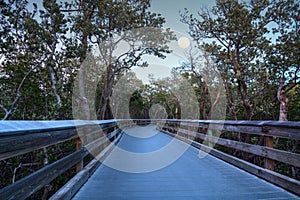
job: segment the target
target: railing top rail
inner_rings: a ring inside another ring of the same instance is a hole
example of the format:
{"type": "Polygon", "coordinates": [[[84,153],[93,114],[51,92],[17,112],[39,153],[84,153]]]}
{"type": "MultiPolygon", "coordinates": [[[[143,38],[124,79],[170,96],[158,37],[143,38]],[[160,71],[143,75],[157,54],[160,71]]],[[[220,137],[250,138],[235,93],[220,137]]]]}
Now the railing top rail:
{"type": "MultiPolygon", "coordinates": [[[[104,125],[124,121],[131,121],[127,119],[113,119],[111,120],[56,120],[46,121],[39,120],[41,121],[17,120],[12,120],[0,121],[0,137],[7,135],[19,134],[49,131],[58,130],[68,129],[72,129],[78,127],[88,126],[95,125],[104,125]]],[[[300,122],[282,121],[247,121],[241,120],[237,121],[231,120],[200,120],[178,119],[131,119],[134,121],[142,120],[161,121],[167,121],[177,123],[193,123],[204,124],[209,125],[209,124],[213,125],[236,126],[241,126],[264,127],[271,127],[290,128],[295,130],[300,129],[300,122]]]]}
{"type": "Polygon", "coordinates": [[[274,126],[292,128],[300,128],[300,122],[298,121],[266,121],[238,120],[198,120],[180,119],[154,119],[158,121],[163,120],[167,120],[173,122],[183,122],[194,123],[213,124],[217,124],[228,125],[239,126],[237,125],[244,126],[260,126],[258,127],[267,126],[274,126]]]}
{"type": "Polygon", "coordinates": [[[0,121],[0,137],[3,136],[8,135],[19,134],[49,131],[59,130],[66,129],[73,129],[77,127],[89,126],[94,125],[104,125],[114,123],[121,120],[50,120],[52,121],[46,120],[42,121],[42,120],[38,121],[20,120],[2,120],[4,121],[0,121]]]}

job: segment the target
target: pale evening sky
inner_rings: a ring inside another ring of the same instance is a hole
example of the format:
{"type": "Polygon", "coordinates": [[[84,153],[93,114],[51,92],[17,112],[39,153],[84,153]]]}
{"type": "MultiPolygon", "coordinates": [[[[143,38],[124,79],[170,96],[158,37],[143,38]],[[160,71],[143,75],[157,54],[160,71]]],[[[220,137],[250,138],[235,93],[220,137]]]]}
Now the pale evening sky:
{"type": "MultiPolygon", "coordinates": [[[[215,0],[151,0],[151,6],[150,11],[161,14],[166,20],[165,27],[169,28],[175,32],[178,38],[178,39],[183,36],[188,38],[188,26],[180,21],[180,14],[179,12],[184,10],[186,7],[190,13],[197,15],[197,12],[202,8],[210,8],[215,4],[215,0]]],[[[143,80],[144,83],[148,83],[148,78],[150,74],[155,78],[159,78],[158,79],[170,76],[171,68],[180,66],[180,62],[184,61],[185,55],[185,49],[178,47],[177,42],[173,42],[170,46],[173,53],[169,54],[164,60],[151,57],[147,57],[146,59],[150,65],[146,68],[134,68],[135,73],[139,79],[143,80]]]]}
{"type": "Polygon", "coordinates": [[[186,7],[191,13],[195,14],[202,8],[208,8],[212,7],[215,3],[215,0],[151,0],[151,6],[150,10],[153,12],[160,13],[166,20],[166,27],[168,27],[176,31],[182,32],[183,33],[187,33],[189,27],[181,22],[180,21],[180,16],[179,11],[183,11],[186,7]]]}

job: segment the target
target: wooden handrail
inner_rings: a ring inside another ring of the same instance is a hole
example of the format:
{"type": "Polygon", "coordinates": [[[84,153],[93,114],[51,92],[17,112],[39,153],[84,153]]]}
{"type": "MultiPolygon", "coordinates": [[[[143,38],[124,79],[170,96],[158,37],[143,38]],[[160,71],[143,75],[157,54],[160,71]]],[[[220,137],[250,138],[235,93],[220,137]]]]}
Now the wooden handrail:
{"type": "MultiPolygon", "coordinates": [[[[116,122],[111,120],[98,121],[98,125],[96,121],[87,122],[81,122],[76,125],[76,121],[69,120],[65,121],[60,121],[61,124],[68,124],[68,126],[62,127],[58,127],[52,123],[45,125],[45,121],[43,126],[39,127],[38,125],[35,129],[30,128],[30,122],[26,121],[22,130],[19,126],[22,126],[22,122],[18,121],[0,121],[0,160],[2,160],[15,156],[26,153],[49,146],[69,140],[74,139],[78,137],[78,133],[81,130],[91,129],[89,130],[91,131],[96,128],[107,129],[111,127],[116,125],[116,122]],[[16,128],[5,128],[5,122],[11,126],[16,128]]],[[[35,124],[39,124],[40,121],[36,122],[32,120],[32,127],[35,124]]]]}
{"type": "MultiPolygon", "coordinates": [[[[2,160],[66,141],[74,139],[85,145],[77,145],[77,151],[55,162],[50,164],[28,176],[0,190],[0,199],[24,199],[29,196],[61,174],[77,164],[78,173],[82,168],[82,159],[91,152],[96,155],[102,151],[106,145],[106,141],[117,137],[121,130],[117,128],[119,123],[123,123],[123,127],[132,125],[132,122],[142,124],[167,122],[163,129],[173,135],[179,134],[186,137],[188,141],[193,136],[209,143],[213,143],[241,151],[260,156],[265,158],[265,170],[263,173],[263,178],[274,177],[268,170],[273,170],[274,160],[298,167],[300,167],[300,155],[296,153],[284,151],[272,148],[273,144],[273,138],[277,137],[295,140],[300,140],[300,122],[251,121],[184,120],[156,119],[152,120],[144,119],[136,119],[132,120],[113,120],[91,121],[75,121],[71,120],[54,122],[6,121],[0,121],[0,160],[2,160]],[[217,137],[213,135],[205,134],[208,129],[223,131],[234,132],[257,135],[265,138],[265,146],[261,146],[217,137]],[[112,130],[111,132],[104,134],[101,131],[112,130]],[[198,129],[204,130],[198,133],[198,129]]],[[[281,176],[277,175],[276,181],[268,180],[283,187],[285,183],[292,188],[300,188],[299,181],[281,176]]],[[[216,150],[212,150],[213,154],[218,155],[229,162],[232,157],[224,155],[216,150]]],[[[250,172],[260,173],[263,168],[255,169],[251,168],[250,172]]],[[[201,144],[202,148],[207,149],[212,149],[208,146],[201,144]]],[[[236,164],[237,161],[232,161],[235,165],[245,166],[245,163],[240,164],[236,164]]],[[[200,144],[193,141],[190,143],[195,146],[200,144]]]]}
{"type": "Polygon", "coordinates": [[[274,171],[274,161],[278,161],[294,167],[300,167],[300,154],[273,148],[273,138],[282,138],[296,140],[300,140],[300,123],[298,122],[245,121],[221,121],[199,120],[167,120],[165,125],[159,128],[168,134],[189,143],[194,146],[199,147],[203,150],[216,156],[232,164],[242,168],[247,171],[278,185],[299,195],[300,195],[300,181],[275,172],[274,171]],[[211,148],[211,144],[217,144],[228,148],[237,150],[259,156],[264,157],[264,168],[255,165],[237,158],[233,160],[233,156],[227,154],[218,150],[211,148]],[[257,145],[244,142],[217,137],[213,135],[210,135],[208,130],[218,130],[219,134],[223,132],[232,132],[248,134],[263,137],[264,139],[264,146],[257,145]],[[195,141],[195,139],[199,139],[204,142],[201,144],[195,141]]]}
{"type": "MultiPolygon", "coordinates": [[[[120,133],[121,130],[113,128],[117,126],[115,119],[105,121],[90,121],[82,122],[77,126],[71,124],[69,120],[66,126],[58,127],[52,123],[49,124],[40,128],[37,126],[33,129],[29,127],[30,122],[25,122],[27,129],[22,130],[19,128],[5,128],[3,125],[5,121],[0,123],[1,130],[0,131],[0,161],[11,157],[29,152],[72,139],[84,139],[92,134],[93,138],[90,141],[73,153],[55,162],[50,164],[31,174],[0,190],[0,200],[11,199],[25,199],[40,189],[60,175],[83,160],[88,154],[92,153],[95,155],[99,154],[104,148],[107,141],[120,133]],[[111,129],[112,127],[114,130],[108,134],[100,137],[99,130],[102,131],[111,129]],[[80,136],[83,138],[79,138],[80,132],[85,132],[86,134],[80,136]],[[99,137],[97,139],[95,135],[99,137]]],[[[13,127],[14,122],[6,122],[10,123],[10,127],[13,127]]],[[[23,123],[20,122],[15,122],[19,125],[23,123]]]]}
{"type": "MultiPolygon", "coordinates": [[[[103,159],[110,153],[113,148],[115,144],[115,141],[114,143],[110,143],[108,147],[103,150],[100,154],[89,163],[78,173],[71,180],[58,190],[55,194],[51,196],[49,200],[67,200],[71,199],[74,195],[88,179],[90,177],[100,164],[99,160],[103,159]]],[[[121,134],[118,134],[120,135],[116,137],[116,143],[121,138],[121,134]]]]}
{"type": "Polygon", "coordinates": [[[227,147],[242,151],[256,155],[264,157],[269,159],[278,161],[298,167],[300,167],[300,154],[289,152],[271,148],[269,147],[256,145],[227,139],[221,138],[216,137],[205,134],[187,130],[175,127],[164,126],[165,129],[176,131],[179,133],[181,133],[195,137],[208,142],[211,142],[227,147]]]}
{"type": "Polygon", "coordinates": [[[186,134],[186,135],[195,136],[200,139],[209,142],[213,142],[220,145],[267,158],[265,159],[266,168],[272,170],[273,168],[273,160],[279,161],[288,164],[298,167],[300,167],[300,154],[284,151],[276,149],[273,149],[273,138],[277,137],[296,140],[300,140],[300,122],[288,122],[266,121],[224,121],[202,120],[167,120],[167,124],[176,124],[176,127],[165,126],[166,129],[186,134]],[[206,134],[180,128],[185,126],[188,127],[194,127],[199,128],[233,132],[243,133],[257,135],[265,137],[265,146],[260,146],[221,138],[210,136],[206,134]]]}
{"type": "Polygon", "coordinates": [[[175,120],[167,120],[168,124],[177,124],[183,126],[189,126],[202,128],[206,129],[208,128],[216,130],[228,131],[233,132],[238,132],[250,134],[261,135],[268,135],[274,137],[286,138],[291,139],[300,140],[300,122],[293,122],[287,121],[289,122],[271,121],[234,121],[226,120],[228,121],[216,120],[175,120]]]}

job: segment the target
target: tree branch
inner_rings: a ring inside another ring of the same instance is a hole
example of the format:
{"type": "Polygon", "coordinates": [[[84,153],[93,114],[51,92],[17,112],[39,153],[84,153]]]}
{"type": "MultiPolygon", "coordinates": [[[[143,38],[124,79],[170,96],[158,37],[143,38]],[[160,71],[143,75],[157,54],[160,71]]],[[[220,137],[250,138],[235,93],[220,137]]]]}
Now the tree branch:
{"type": "Polygon", "coordinates": [[[13,113],[15,109],[17,103],[21,95],[21,89],[24,84],[24,83],[27,79],[33,70],[34,71],[39,65],[40,67],[40,64],[46,59],[44,59],[35,66],[28,71],[23,78],[19,85],[17,89],[16,96],[13,102],[10,106],[10,109],[9,110],[5,108],[1,103],[0,106],[5,112],[5,115],[3,119],[1,120],[7,120],[13,113]]]}

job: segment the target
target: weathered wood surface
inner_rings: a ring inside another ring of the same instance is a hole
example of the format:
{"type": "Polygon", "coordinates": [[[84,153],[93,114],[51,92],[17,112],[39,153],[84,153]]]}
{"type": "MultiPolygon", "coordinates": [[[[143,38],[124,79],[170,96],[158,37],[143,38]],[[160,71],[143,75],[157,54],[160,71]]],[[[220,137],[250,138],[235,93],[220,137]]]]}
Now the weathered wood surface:
{"type": "MultiPolygon", "coordinates": [[[[298,199],[298,197],[286,191],[233,166],[226,163],[210,155],[203,158],[199,158],[199,150],[190,146],[181,157],[166,167],[145,173],[132,173],[121,171],[102,165],[96,171],[74,197],[73,200],[119,199],[129,199],[133,200],[150,199],[247,199],[270,199],[274,198],[291,199],[298,199]]],[[[125,133],[118,144],[119,148],[135,153],[148,153],[155,152],[175,139],[177,145],[181,149],[180,145],[187,145],[178,140],[161,133],[158,133],[151,137],[145,138],[134,137],[125,133]]],[[[122,165],[138,166],[148,165],[155,162],[159,159],[163,160],[171,155],[167,154],[158,158],[153,157],[146,164],[140,160],[130,160],[125,158],[115,161],[122,165]]],[[[108,158],[111,156],[115,157],[113,154],[118,152],[112,151],[108,158]]],[[[141,135],[146,131],[142,128],[140,128],[141,135]]]]}
{"type": "Polygon", "coordinates": [[[100,150],[102,150],[102,145],[111,138],[115,136],[120,131],[116,130],[111,133],[88,145],[88,147],[84,147],[77,151],[55,162],[48,165],[34,173],[22,179],[7,187],[0,190],[0,200],[9,199],[24,199],[28,197],[32,194],[37,191],[63,173],[79,162],[82,161],[85,156],[92,152],[94,155],[99,154],[100,150]]]}
{"type": "Polygon", "coordinates": [[[114,145],[117,145],[121,137],[121,133],[119,135],[113,143],[112,143],[107,147],[95,158],[82,170],[67,183],[58,191],[52,196],[51,196],[49,200],[67,200],[71,199],[82,186],[94,172],[100,164],[101,164],[99,160],[105,159],[113,149],[114,145]]]}
{"type": "Polygon", "coordinates": [[[261,146],[257,145],[250,144],[237,141],[210,136],[209,135],[183,129],[171,127],[166,126],[165,128],[177,131],[180,133],[187,134],[208,142],[212,142],[223,146],[250,153],[267,158],[285,163],[298,167],[300,167],[300,154],[274,149],[270,147],[261,146]]]}
{"type": "Polygon", "coordinates": [[[63,130],[76,128],[93,127],[99,127],[103,129],[113,126],[118,122],[119,123],[125,122],[125,120],[67,120],[35,121],[29,121],[21,120],[17,121],[13,120],[2,120],[4,121],[0,121],[0,134],[1,136],[19,134],[38,133],[56,130],[63,130]]]}
{"type": "Polygon", "coordinates": [[[192,140],[190,140],[184,137],[176,135],[176,134],[163,130],[163,132],[167,133],[167,134],[172,136],[176,136],[176,138],[188,143],[197,148],[214,156],[223,160],[248,172],[255,175],[256,176],[264,179],[285,189],[294,193],[298,195],[300,195],[300,181],[291,178],[275,172],[258,166],[248,162],[232,156],[215,149],[209,147],[192,140]]]}
{"type": "MultiPolygon", "coordinates": [[[[103,137],[102,130],[109,130],[115,127],[118,123],[125,127],[133,124],[127,120],[105,120],[103,121],[81,121],[75,126],[75,121],[64,121],[57,124],[53,121],[49,122],[22,122],[18,121],[12,122],[0,122],[0,160],[25,153],[72,139],[80,137],[84,142],[84,144],[89,144],[70,155],[54,163],[53,163],[5,188],[0,190],[0,199],[23,199],[29,196],[59,175],[81,161],[90,151],[97,154],[104,148],[100,146],[105,144],[109,138],[116,138],[116,134],[120,131],[116,130],[103,137]],[[35,124],[31,128],[30,124],[35,124]]],[[[199,120],[165,120],[170,124],[175,124],[175,126],[180,127],[179,125],[190,127],[189,131],[181,129],[171,128],[173,130],[188,134],[196,128],[221,130],[251,134],[272,138],[277,137],[287,138],[296,140],[300,140],[300,122],[278,122],[244,121],[221,121],[199,120]]],[[[264,157],[270,159],[270,166],[273,159],[275,160],[293,165],[299,168],[300,164],[299,154],[274,149],[270,147],[266,147],[243,143],[241,142],[218,138],[200,133],[193,132],[194,135],[209,142],[216,142],[218,144],[264,157]]],[[[255,169],[253,173],[259,176],[284,187],[284,183],[293,190],[298,188],[297,183],[290,179],[288,184],[286,177],[276,174],[271,176],[268,170],[255,169]]],[[[243,166],[247,169],[247,164],[241,164],[231,157],[226,157],[224,160],[228,159],[228,162],[240,167],[239,165],[243,166]]],[[[148,124],[150,120],[134,120],[140,124],[148,124]]],[[[222,157],[218,151],[211,150],[212,154],[216,154],[222,157]]],[[[201,148],[210,148],[203,146],[201,148]]]]}
{"type": "Polygon", "coordinates": [[[77,127],[73,125],[77,122],[68,121],[59,122],[65,126],[61,127],[57,127],[57,125],[52,123],[48,124],[41,123],[44,125],[33,125],[40,123],[33,121],[32,124],[34,128],[30,127],[31,122],[27,121],[23,123],[18,121],[14,123],[9,121],[7,122],[10,126],[8,127],[5,122],[0,122],[0,160],[3,160],[15,156],[26,153],[49,146],[57,144],[68,140],[77,138],[79,134],[85,134],[94,130],[99,132],[99,128],[104,129],[108,129],[115,126],[117,122],[109,120],[107,121],[104,120],[102,125],[100,120],[97,125],[95,122],[85,123],[81,122],[77,127]],[[19,125],[16,128],[10,127],[15,125],[19,125]],[[22,129],[22,124],[24,125],[23,130],[22,129]],[[42,129],[37,129],[40,127],[42,129]]]}
{"type": "Polygon", "coordinates": [[[228,120],[224,121],[212,120],[166,120],[170,124],[177,124],[185,126],[191,126],[195,127],[196,126],[207,129],[208,128],[217,130],[221,130],[251,134],[258,135],[267,135],[271,136],[291,139],[300,140],[300,122],[294,122],[264,121],[232,121],[228,120]]]}
{"type": "Polygon", "coordinates": [[[65,141],[76,138],[78,137],[76,129],[71,129],[67,130],[61,130],[42,133],[32,133],[24,134],[8,135],[2,136],[0,133],[0,160],[1,160],[15,156],[33,151],[38,149],[52,145],[65,141]]]}
{"type": "Polygon", "coordinates": [[[11,199],[25,199],[37,191],[67,170],[83,159],[89,153],[85,148],[79,150],[55,162],[48,165],[34,173],[0,190],[0,200],[11,199]]]}
{"type": "MultiPolygon", "coordinates": [[[[0,155],[2,159],[25,153],[44,147],[68,140],[78,138],[78,132],[83,133],[88,133],[84,136],[89,136],[89,131],[93,136],[94,139],[95,133],[99,137],[99,126],[101,126],[102,130],[107,130],[116,126],[116,122],[108,122],[103,124],[94,124],[81,126],[76,129],[70,126],[64,127],[67,130],[56,130],[58,129],[62,129],[62,127],[48,128],[50,127],[44,128],[37,133],[38,129],[31,129],[20,131],[10,130],[11,134],[6,130],[2,129],[0,135],[0,155]]],[[[108,140],[120,133],[119,128],[108,134],[99,138],[84,146],[80,148],[75,152],[57,161],[46,166],[24,178],[0,190],[0,200],[11,199],[25,199],[38,190],[75,165],[82,162],[83,158],[90,153],[98,154],[103,148],[108,140]]]]}
{"type": "MultiPolygon", "coordinates": [[[[290,152],[289,153],[288,151],[289,155],[286,155],[287,160],[283,162],[299,167],[300,167],[300,156],[299,154],[292,154],[292,156],[290,152]],[[290,161],[292,158],[294,162],[290,162],[290,161]],[[298,158],[294,158],[297,156],[298,155],[298,158]]],[[[274,160],[279,160],[277,159],[279,158],[275,159],[274,157],[270,159],[269,157],[272,157],[267,155],[266,157],[265,155],[265,162],[264,164],[266,169],[268,169],[272,171],[274,171],[274,160]]],[[[265,146],[271,149],[273,149],[274,146],[273,141],[273,137],[267,136],[265,136],[264,140],[265,146]]],[[[276,155],[278,157],[284,156],[285,155],[280,155],[280,153],[278,152],[272,155],[276,155]]],[[[284,152],[286,152],[285,150],[284,152]]]]}

